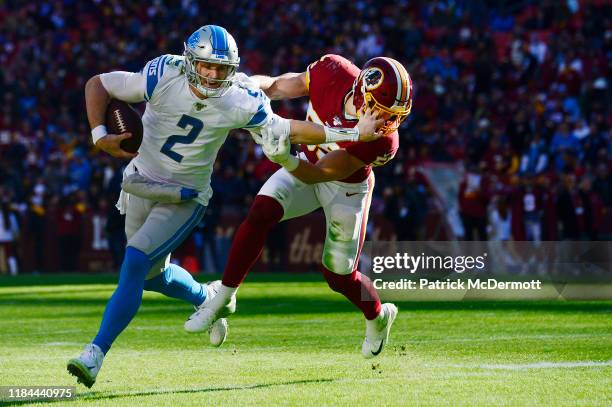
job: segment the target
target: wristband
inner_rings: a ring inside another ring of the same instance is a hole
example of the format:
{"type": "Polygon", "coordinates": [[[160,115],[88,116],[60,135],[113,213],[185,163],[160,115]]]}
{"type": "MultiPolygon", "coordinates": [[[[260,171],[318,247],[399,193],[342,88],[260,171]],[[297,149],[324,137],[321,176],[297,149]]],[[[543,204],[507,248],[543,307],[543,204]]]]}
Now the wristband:
{"type": "Polygon", "coordinates": [[[325,142],[330,143],[342,141],[352,141],[354,142],[359,140],[359,131],[357,127],[351,128],[335,128],[324,126],[325,136],[325,142]]]}
{"type": "Polygon", "coordinates": [[[108,134],[107,129],[105,125],[97,125],[91,132],[92,138],[94,145],[96,144],[98,140],[102,138],[108,134]]]}
{"type": "Polygon", "coordinates": [[[300,159],[297,157],[292,155],[288,155],[290,156],[287,156],[286,160],[281,163],[280,164],[286,169],[290,172],[295,170],[299,165],[300,159]]]}

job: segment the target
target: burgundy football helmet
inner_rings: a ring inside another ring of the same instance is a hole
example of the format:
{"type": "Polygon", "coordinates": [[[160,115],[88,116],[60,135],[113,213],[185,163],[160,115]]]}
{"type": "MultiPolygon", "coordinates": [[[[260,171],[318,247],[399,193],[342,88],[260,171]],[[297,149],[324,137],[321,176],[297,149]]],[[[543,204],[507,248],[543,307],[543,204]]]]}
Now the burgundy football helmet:
{"type": "Polygon", "coordinates": [[[367,61],[353,85],[353,102],[359,117],[366,107],[373,109],[378,109],[389,115],[383,126],[380,130],[385,134],[395,131],[410,113],[412,105],[412,82],[410,76],[402,64],[392,58],[382,57],[377,57],[367,61]]]}

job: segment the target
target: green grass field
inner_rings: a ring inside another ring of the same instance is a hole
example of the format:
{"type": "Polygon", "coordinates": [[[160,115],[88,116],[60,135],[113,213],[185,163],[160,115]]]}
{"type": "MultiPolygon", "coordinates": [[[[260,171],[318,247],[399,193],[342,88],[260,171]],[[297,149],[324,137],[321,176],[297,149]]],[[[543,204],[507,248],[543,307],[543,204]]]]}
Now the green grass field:
{"type": "MultiPolygon", "coordinates": [[[[70,405],[297,405],[548,405],[612,405],[612,302],[399,302],[400,313],[392,333],[391,344],[378,359],[363,360],[359,351],[365,328],[361,314],[346,299],[330,291],[319,275],[251,275],[239,292],[237,313],[230,319],[230,339],[220,348],[209,347],[207,335],[189,335],[182,330],[183,321],[193,311],[188,305],[147,292],[138,315],[113,346],[93,388],[77,387],[77,397],[70,405]]],[[[106,300],[114,290],[115,275],[48,275],[0,278],[0,385],[74,385],[75,379],[66,373],[66,361],[77,354],[96,332],[106,300]]]]}

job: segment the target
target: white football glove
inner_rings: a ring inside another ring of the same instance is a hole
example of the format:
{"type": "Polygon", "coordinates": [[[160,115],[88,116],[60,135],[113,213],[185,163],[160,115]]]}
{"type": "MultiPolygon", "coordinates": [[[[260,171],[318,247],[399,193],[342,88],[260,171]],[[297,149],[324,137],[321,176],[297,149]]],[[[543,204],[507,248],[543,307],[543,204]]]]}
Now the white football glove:
{"type": "Polygon", "coordinates": [[[290,120],[284,118],[275,114],[273,114],[270,119],[265,126],[261,128],[261,134],[262,138],[268,135],[273,136],[278,141],[283,135],[289,136],[290,132],[290,120]]]}
{"type": "Polygon", "coordinates": [[[299,160],[297,157],[290,155],[290,138],[288,133],[281,135],[279,139],[276,139],[274,135],[270,132],[262,133],[262,141],[263,139],[262,149],[265,155],[272,161],[284,167],[289,171],[295,170],[299,164],[299,160]]]}
{"type": "Polygon", "coordinates": [[[256,144],[261,145],[263,144],[262,136],[258,132],[250,130],[248,130],[256,144]]]}
{"type": "Polygon", "coordinates": [[[257,144],[262,145],[264,137],[272,137],[277,140],[283,135],[289,135],[290,131],[290,121],[287,119],[281,117],[276,114],[272,114],[269,121],[262,127],[255,130],[249,130],[253,139],[257,144]]]}

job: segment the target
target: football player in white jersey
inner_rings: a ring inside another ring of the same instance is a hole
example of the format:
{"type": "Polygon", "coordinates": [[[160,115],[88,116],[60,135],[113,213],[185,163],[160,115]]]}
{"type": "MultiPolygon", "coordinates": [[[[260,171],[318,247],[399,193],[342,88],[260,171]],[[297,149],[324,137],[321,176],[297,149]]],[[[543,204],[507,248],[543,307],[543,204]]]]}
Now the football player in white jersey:
{"type": "MultiPolygon", "coordinates": [[[[197,30],[187,39],[183,56],[163,55],[147,63],[141,72],[135,73],[117,71],[94,76],[88,82],[85,89],[87,113],[95,146],[115,157],[132,159],[124,173],[124,180],[137,180],[131,193],[122,192],[117,206],[126,216],[127,249],[120,271],[118,287],[108,302],[97,335],[80,356],[68,361],[68,371],[87,387],[93,386],[105,355],[118,335],[124,330],[136,313],[141,303],[143,290],[154,291],[189,302],[196,307],[202,307],[214,297],[220,282],[203,285],[195,281],[187,271],[169,262],[171,252],[186,238],[201,219],[211,195],[210,180],[216,156],[231,129],[244,128],[255,134],[265,129],[272,133],[290,135],[292,143],[313,144],[341,140],[369,140],[378,137],[374,130],[383,122],[372,115],[366,116],[358,129],[333,129],[306,122],[284,119],[272,113],[269,98],[245,75],[236,71],[239,64],[238,48],[232,36],[223,27],[208,25],[197,30]],[[131,154],[121,149],[120,142],[131,134],[108,134],[104,125],[106,108],[110,98],[136,103],[146,101],[146,109],[142,118],[144,131],[142,143],[137,154],[131,154]],[[167,184],[178,188],[170,199],[156,185],[167,184]]],[[[210,328],[211,342],[218,346],[224,341],[227,331],[227,322],[222,318],[210,328]]],[[[225,311],[232,312],[233,302],[225,311]]]]}

